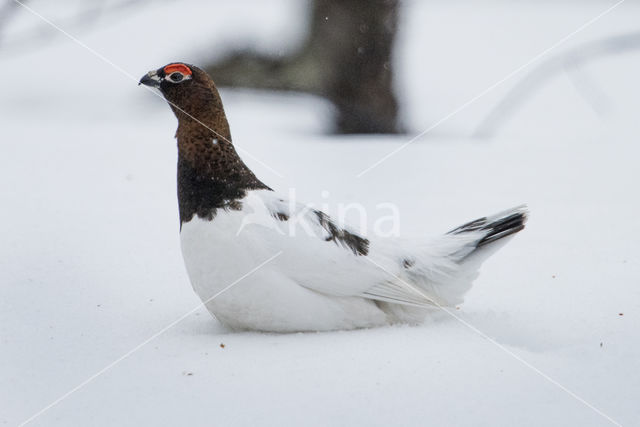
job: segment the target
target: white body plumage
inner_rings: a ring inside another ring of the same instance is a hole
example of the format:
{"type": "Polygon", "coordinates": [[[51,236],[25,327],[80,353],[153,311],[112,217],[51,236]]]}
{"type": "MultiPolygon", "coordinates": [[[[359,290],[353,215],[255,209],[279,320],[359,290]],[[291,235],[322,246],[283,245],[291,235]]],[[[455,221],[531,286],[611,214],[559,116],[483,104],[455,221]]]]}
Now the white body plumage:
{"type": "MultiPolygon", "coordinates": [[[[302,205],[290,206],[287,200],[268,190],[252,190],[242,199],[240,210],[218,209],[212,220],[195,217],[181,225],[181,243],[185,263],[193,288],[213,315],[231,328],[280,332],[336,330],[372,327],[395,323],[419,323],[428,312],[440,305],[449,306],[462,302],[464,293],[469,289],[481,262],[500,245],[495,242],[477,248],[478,243],[495,228],[472,226],[434,240],[399,241],[395,239],[365,240],[333,223],[326,215],[302,205]]],[[[483,220],[481,224],[490,225],[515,216],[524,217],[524,208],[517,208],[483,220]]]]}

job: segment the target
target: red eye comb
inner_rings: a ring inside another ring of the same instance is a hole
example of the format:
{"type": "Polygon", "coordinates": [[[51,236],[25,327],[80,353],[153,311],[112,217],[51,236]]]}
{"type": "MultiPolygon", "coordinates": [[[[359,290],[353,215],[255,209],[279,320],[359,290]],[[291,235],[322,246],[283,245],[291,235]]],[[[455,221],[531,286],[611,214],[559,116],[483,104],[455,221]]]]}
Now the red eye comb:
{"type": "Polygon", "coordinates": [[[183,64],[177,63],[179,64],[171,64],[164,67],[164,72],[168,75],[174,72],[179,72],[183,74],[184,75],[192,75],[192,73],[191,69],[187,66],[183,64]]]}

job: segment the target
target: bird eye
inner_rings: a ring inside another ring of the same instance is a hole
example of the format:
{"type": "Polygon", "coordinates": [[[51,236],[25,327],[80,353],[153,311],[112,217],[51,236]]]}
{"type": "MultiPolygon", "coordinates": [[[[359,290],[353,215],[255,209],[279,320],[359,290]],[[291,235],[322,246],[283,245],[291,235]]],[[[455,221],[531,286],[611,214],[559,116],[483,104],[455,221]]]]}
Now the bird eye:
{"type": "Polygon", "coordinates": [[[173,72],[169,77],[173,82],[180,82],[183,78],[184,77],[181,73],[177,72],[173,72]]]}

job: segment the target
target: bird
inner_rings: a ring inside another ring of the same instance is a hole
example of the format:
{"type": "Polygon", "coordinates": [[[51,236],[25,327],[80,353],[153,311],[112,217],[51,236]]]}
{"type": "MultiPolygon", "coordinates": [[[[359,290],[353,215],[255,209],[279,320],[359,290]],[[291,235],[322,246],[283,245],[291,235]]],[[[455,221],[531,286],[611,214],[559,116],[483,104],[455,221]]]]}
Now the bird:
{"type": "Polygon", "coordinates": [[[523,205],[469,222],[435,238],[418,237],[410,239],[367,237],[338,222],[321,210],[291,200],[275,191],[256,177],[239,156],[234,146],[221,97],[211,77],[203,70],[189,63],[173,62],[144,75],[138,83],[159,90],[177,117],[177,184],[181,247],[187,274],[194,290],[213,317],[230,329],[282,333],[363,329],[399,324],[422,324],[431,314],[462,304],[465,295],[478,275],[480,264],[525,227],[529,210],[523,205]]]}

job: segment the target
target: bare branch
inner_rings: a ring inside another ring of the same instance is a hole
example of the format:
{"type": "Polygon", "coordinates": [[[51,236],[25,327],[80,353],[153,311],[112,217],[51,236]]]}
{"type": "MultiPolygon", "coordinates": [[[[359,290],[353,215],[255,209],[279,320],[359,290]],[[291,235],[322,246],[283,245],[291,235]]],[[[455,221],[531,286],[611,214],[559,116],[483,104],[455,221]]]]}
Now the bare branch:
{"type": "MultiPolygon", "coordinates": [[[[588,63],[605,57],[627,53],[633,50],[640,49],[640,31],[637,31],[583,44],[547,60],[534,69],[514,86],[484,119],[476,129],[474,133],[474,137],[489,137],[495,135],[501,125],[514,115],[531,96],[552,77],[561,72],[570,70],[574,73],[588,63]]],[[[582,81],[575,80],[577,75],[573,74],[574,82],[595,110],[601,112],[603,107],[602,96],[596,92],[593,85],[587,89],[584,75],[582,81]]]]}
{"type": "MultiPolygon", "coordinates": [[[[126,11],[136,6],[142,6],[155,0],[123,0],[108,7],[104,6],[105,0],[101,0],[92,3],[71,16],[55,22],[61,27],[71,32],[77,33],[78,31],[89,28],[97,28],[96,24],[100,21],[104,24],[107,18],[111,19],[126,11]]],[[[28,51],[32,48],[37,48],[53,40],[59,35],[57,31],[48,27],[38,26],[13,37],[11,43],[2,49],[4,55],[10,54],[17,55],[28,51]]],[[[8,0],[8,2],[17,5],[13,0],[8,0]]],[[[0,16],[0,32],[2,28],[0,16]]],[[[20,1],[25,4],[25,0],[20,1]]]]}
{"type": "Polygon", "coordinates": [[[5,27],[10,20],[13,15],[18,9],[18,5],[15,1],[11,0],[5,0],[5,1],[0,8],[0,43],[2,39],[2,34],[5,27]]]}

